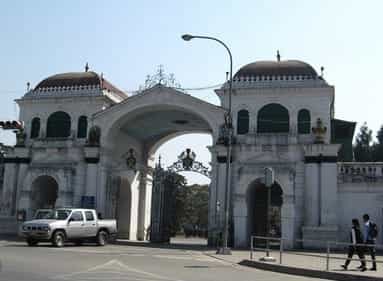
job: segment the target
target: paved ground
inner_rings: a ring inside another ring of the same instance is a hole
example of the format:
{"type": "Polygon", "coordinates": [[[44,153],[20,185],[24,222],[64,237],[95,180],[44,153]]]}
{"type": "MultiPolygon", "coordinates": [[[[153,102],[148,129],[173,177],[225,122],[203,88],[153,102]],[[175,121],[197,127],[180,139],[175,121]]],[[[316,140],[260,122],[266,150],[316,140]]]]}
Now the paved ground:
{"type": "MultiPolygon", "coordinates": [[[[78,246],[67,246],[63,248],[55,248],[47,244],[36,247],[29,247],[23,242],[0,241],[0,255],[1,265],[0,280],[13,281],[76,280],[74,281],[100,280],[159,281],[212,281],[216,280],[225,281],[249,281],[253,280],[272,281],[306,281],[324,280],[293,276],[258,270],[233,264],[230,260],[220,260],[213,256],[206,255],[210,251],[205,252],[194,250],[158,248],[148,246],[109,245],[105,247],[99,247],[90,245],[78,246]]],[[[239,255],[233,256],[239,258],[239,255]]]]}
{"type": "MultiPolygon", "coordinates": [[[[326,270],[326,257],[325,253],[311,252],[290,251],[282,254],[282,264],[286,266],[309,269],[320,270],[326,270]],[[318,255],[322,257],[315,257],[318,255]]],[[[353,261],[351,262],[347,271],[345,271],[341,268],[341,264],[344,264],[344,258],[347,256],[343,253],[331,253],[330,255],[329,270],[333,272],[342,273],[364,276],[381,277],[383,281],[383,257],[380,252],[377,256],[377,260],[382,263],[378,263],[378,271],[369,271],[361,272],[356,268],[360,265],[360,261],[353,261]]],[[[250,259],[249,251],[233,251],[232,256],[217,256],[214,251],[205,251],[204,253],[212,257],[223,258],[227,261],[231,261],[233,263],[238,263],[245,259],[250,259]]],[[[257,251],[253,253],[253,260],[259,261],[260,258],[265,256],[265,252],[261,251],[257,251]]],[[[271,252],[271,254],[276,260],[273,264],[279,264],[279,258],[280,260],[279,252],[271,252]]],[[[367,262],[367,267],[371,268],[371,262],[367,262]]],[[[370,256],[366,256],[367,259],[370,259],[370,256]]],[[[353,258],[357,259],[356,254],[353,258]]]]}

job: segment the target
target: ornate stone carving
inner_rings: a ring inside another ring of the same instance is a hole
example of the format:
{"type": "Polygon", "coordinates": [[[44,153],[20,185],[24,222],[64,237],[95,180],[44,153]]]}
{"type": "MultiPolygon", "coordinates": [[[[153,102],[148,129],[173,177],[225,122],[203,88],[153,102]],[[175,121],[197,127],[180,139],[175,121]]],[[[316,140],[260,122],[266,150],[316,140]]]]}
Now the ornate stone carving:
{"type": "Polygon", "coordinates": [[[135,170],[136,168],[136,162],[137,162],[136,158],[134,154],[134,150],[131,148],[130,148],[127,154],[126,163],[127,166],[129,170],[135,170]]]}
{"type": "Polygon", "coordinates": [[[319,118],[317,118],[316,125],[316,127],[314,127],[313,126],[312,131],[315,136],[315,138],[314,143],[319,144],[323,144],[324,142],[324,137],[327,131],[327,126],[326,128],[323,124],[323,121],[319,118]]]}

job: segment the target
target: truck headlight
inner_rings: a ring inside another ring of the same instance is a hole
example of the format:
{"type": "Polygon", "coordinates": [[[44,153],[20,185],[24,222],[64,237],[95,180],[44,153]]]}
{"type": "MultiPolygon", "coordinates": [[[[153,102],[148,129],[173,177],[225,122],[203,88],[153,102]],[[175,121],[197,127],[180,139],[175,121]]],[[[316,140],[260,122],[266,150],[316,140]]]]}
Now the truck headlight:
{"type": "Polygon", "coordinates": [[[27,226],[25,225],[23,225],[22,228],[23,231],[27,231],[27,226]]]}

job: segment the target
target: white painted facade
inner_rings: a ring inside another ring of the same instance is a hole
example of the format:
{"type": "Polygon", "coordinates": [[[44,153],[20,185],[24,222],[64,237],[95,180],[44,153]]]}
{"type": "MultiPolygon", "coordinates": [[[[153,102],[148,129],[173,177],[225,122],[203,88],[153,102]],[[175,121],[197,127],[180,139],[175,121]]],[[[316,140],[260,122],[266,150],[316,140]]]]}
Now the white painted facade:
{"type": "MultiPolygon", "coordinates": [[[[155,86],[131,97],[125,97],[113,88],[105,89],[102,84],[98,85],[34,88],[17,101],[20,108],[20,120],[25,122],[26,139],[23,145],[7,149],[5,157],[4,178],[0,199],[0,233],[17,233],[16,213],[25,209],[28,219],[32,216],[37,202],[34,186],[37,179],[46,176],[55,180],[58,186],[56,206],[81,206],[84,196],[93,197],[96,210],[105,217],[117,219],[121,237],[133,240],[145,240],[150,222],[154,153],[161,144],[173,137],[189,132],[205,132],[212,136],[213,144],[210,148],[212,156],[212,175],[210,187],[209,218],[210,239],[223,227],[225,194],[225,161],[226,147],[219,143],[220,131],[228,103],[228,84],[215,91],[221,101],[221,106],[216,106],[162,85],[155,86]],[[71,132],[69,137],[63,138],[46,137],[47,118],[56,111],[66,112],[71,117],[71,132]],[[88,121],[87,137],[91,127],[96,126],[101,129],[99,144],[90,145],[89,138],[77,138],[79,116],[86,116],[88,121]],[[31,122],[34,117],[41,118],[38,138],[31,138],[31,122]],[[126,163],[131,155],[137,161],[131,166],[126,163]]],[[[352,217],[360,218],[366,212],[383,229],[383,163],[347,163],[335,162],[341,144],[331,143],[331,121],[334,117],[334,87],[329,85],[320,77],[306,77],[293,74],[284,76],[235,77],[233,81],[232,107],[234,130],[233,156],[230,192],[233,236],[235,247],[248,247],[253,215],[254,207],[249,202],[250,187],[255,186],[262,180],[264,167],[272,167],[275,172],[275,179],[282,191],[281,220],[281,234],[286,240],[286,247],[298,246],[294,239],[346,240],[352,217]],[[289,131],[281,133],[258,133],[258,119],[260,110],[268,104],[281,104],[289,113],[289,131]],[[310,134],[298,134],[298,111],[307,108],[311,117],[310,134]],[[246,109],[249,114],[249,131],[245,134],[237,134],[237,112],[246,109]],[[326,128],[322,143],[315,143],[316,138],[311,129],[316,127],[318,117],[326,128]],[[360,173],[351,172],[351,168],[361,165],[360,173]],[[370,167],[374,174],[367,176],[370,167]],[[362,166],[368,171],[363,173],[362,166]]],[[[303,243],[307,247],[316,246],[311,243],[303,243]]]]}

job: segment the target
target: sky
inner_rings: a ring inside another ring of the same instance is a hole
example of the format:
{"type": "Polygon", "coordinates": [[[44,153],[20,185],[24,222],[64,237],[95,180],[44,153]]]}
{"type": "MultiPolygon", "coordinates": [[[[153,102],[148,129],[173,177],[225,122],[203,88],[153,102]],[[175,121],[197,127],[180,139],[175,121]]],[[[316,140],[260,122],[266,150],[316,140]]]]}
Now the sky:
{"type": "MultiPolygon", "coordinates": [[[[25,93],[27,81],[33,86],[46,77],[58,73],[83,70],[87,61],[91,70],[101,73],[110,81],[123,90],[132,91],[144,84],[146,75],[154,74],[161,63],[167,73],[174,73],[177,80],[185,89],[215,85],[223,82],[229,65],[226,51],[216,43],[204,40],[182,41],[180,36],[185,33],[218,37],[229,46],[233,54],[234,72],[244,65],[259,60],[275,60],[276,50],[280,51],[282,59],[298,59],[309,63],[318,71],[324,66],[324,78],[335,87],[335,112],[336,118],[358,122],[358,127],[365,122],[375,133],[383,123],[382,105],[383,21],[383,1],[377,0],[358,1],[348,0],[271,0],[227,1],[203,0],[123,1],[69,0],[63,1],[0,1],[0,120],[17,119],[18,110],[14,101],[25,93]]],[[[196,151],[200,161],[209,162],[208,150],[204,148],[212,142],[210,136],[187,135],[169,142],[159,149],[164,161],[171,164],[184,148],[189,147],[196,151]]],[[[213,103],[219,103],[213,90],[189,91],[192,95],[213,103]]],[[[8,144],[15,143],[11,132],[0,131],[0,142],[8,144]]],[[[195,179],[190,177],[190,184],[195,179]]]]}

